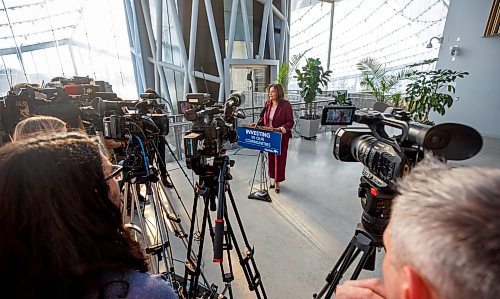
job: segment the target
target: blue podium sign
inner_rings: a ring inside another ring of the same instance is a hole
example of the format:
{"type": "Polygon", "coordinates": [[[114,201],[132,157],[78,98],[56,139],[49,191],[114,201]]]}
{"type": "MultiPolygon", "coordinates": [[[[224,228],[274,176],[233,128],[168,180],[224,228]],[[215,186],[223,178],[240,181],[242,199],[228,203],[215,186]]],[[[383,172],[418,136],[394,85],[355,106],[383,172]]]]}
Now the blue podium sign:
{"type": "Polygon", "coordinates": [[[281,153],[281,146],[282,134],[278,132],[256,129],[257,128],[238,127],[237,134],[238,132],[238,145],[248,148],[272,153],[280,155],[281,153]]]}

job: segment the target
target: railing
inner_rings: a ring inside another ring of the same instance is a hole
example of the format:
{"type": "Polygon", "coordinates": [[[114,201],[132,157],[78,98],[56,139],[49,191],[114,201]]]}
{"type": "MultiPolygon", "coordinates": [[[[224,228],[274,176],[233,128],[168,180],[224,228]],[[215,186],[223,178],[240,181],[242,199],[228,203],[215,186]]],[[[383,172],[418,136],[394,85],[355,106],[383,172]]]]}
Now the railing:
{"type": "MultiPolygon", "coordinates": [[[[186,120],[182,114],[169,116],[170,126],[170,131],[167,140],[172,150],[178,159],[184,159],[184,154],[183,137],[187,131],[191,128],[192,122],[186,120]]],[[[252,107],[252,100],[248,94],[244,91],[247,101],[239,108],[246,113],[246,119],[238,119],[237,125],[239,126],[258,121],[262,109],[267,98],[267,93],[257,92],[253,92],[253,98],[254,107],[252,107]]],[[[299,94],[291,92],[287,94],[287,98],[290,102],[292,106],[294,115],[295,123],[293,131],[293,137],[299,137],[299,124],[298,120],[302,114],[306,111],[305,103],[301,99],[299,94]]],[[[356,108],[371,108],[375,102],[374,96],[364,93],[353,93],[348,96],[356,108]]],[[[320,115],[323,108],[335,99],[333,97],[323,96],[318,96],[312,105],[313,113],[320,115]]],[[[330,131],[330,126],[320,126],[319,132],[330,131]]],[[[170,162],[174,160],[172,156],[167,151],[167,161],[170,162]]]]}

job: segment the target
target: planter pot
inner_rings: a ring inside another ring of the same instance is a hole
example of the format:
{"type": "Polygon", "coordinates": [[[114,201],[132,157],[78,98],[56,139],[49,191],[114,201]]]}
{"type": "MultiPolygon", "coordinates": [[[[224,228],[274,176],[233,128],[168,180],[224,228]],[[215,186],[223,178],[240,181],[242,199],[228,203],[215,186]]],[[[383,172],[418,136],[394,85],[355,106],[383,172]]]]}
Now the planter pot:
{"type": "Polygon", "coordinates": [[[315,138],[319,128],[320,123],[320,119],[315,119],[311,120],[299,118],[300,134],[301,137],[308,138],[315,138]]]}

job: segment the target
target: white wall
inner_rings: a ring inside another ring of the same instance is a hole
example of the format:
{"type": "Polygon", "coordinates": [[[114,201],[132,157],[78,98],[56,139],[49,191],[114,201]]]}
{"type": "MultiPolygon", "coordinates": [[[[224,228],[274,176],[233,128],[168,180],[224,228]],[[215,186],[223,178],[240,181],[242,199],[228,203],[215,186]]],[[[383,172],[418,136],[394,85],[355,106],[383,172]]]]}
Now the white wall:
{"type": "Polygon", "coordinates": [[[450,122],[456,122],[470,125],[480,132],[483,136],[500,138],[500,37],[482,37],[491,6],[492,0],[452,0],[450,5],[443,35],[444,41],[440,49],[437,68],[446,68],[459,71],[466,71],[470,73],[465,79],[458,79],[456,86],[456,94],[458,98],[444,116],[433,114],[430,118],[437,123],[450,122]],[[449,48],[454,45],[460,46],[458,56],[452,61],[449,48]]]}

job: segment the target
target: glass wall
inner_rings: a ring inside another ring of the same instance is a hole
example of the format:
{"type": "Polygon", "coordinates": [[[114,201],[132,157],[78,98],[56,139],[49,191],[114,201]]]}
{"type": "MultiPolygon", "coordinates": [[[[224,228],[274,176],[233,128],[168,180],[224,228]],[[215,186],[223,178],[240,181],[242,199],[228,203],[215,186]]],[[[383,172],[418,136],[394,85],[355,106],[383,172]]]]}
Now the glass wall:
{"type": "MultiPolygon", "coordinates": [[[[437,57],[440,45],[434,38],[432,49],[426,47],[432,37],[441,37],[447,14],[447,2],[442,0],[425,0],[421,1],[401,0],[350,0],[346,1],[335,2],[333,13],[333,24],[330,63],[330,68],[333,72],[329,89],[347,89],[352,92],[360,90],[358,82],[359,72],[355,66],[362,58],[369,57],[375,58],[389,69],[399,69],[406,65],[437,57]]],[[[306,52],[305,57],[311,57],[320,58],[323,66],[327,68],[328,54],[328,46],[330,35],[330,20],[333,4],[324,2],[312,1],[295,1],[292,7],[291,20],[291,29],[290,56],[306,52]]],[[[290,84],[290,89],[298,89],[294,79],[290,84]]]]}
{"type": "Polygon", "coordinates": [[[137,95],[134,73],[131,62],[130,49],[126,28],[124,7],[122,1],[100,0],[82,0],[72,1],[70,6],[67,1],[57,0],[47,1],[21,0],[4,0],[0,9],[0,95],[4,95],[11,85],[23,82],[36,83],[40,84],[58,76],[71,77],[75,75],[89,77],[110,82],[115,92],[121,97],[135,99],[137,95]]]}

